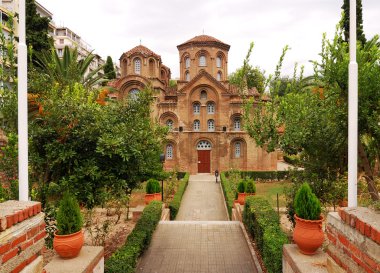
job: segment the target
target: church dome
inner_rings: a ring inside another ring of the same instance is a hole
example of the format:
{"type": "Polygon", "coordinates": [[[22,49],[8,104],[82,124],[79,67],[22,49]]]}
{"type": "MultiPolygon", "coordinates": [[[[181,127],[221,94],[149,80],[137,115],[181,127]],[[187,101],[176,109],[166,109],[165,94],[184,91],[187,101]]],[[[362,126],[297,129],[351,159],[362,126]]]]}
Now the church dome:
{"type": "Polygon", "coordinates": [[[187,47],[194,46],[204,46],[206,45],[215,46],[229,51],[230,45],[226,44],[219,40],[211,36],[207,35],[198,35],[200,36],[196,36],[189,40],[177,46],[178,50],[183,49],[187,47]]]}

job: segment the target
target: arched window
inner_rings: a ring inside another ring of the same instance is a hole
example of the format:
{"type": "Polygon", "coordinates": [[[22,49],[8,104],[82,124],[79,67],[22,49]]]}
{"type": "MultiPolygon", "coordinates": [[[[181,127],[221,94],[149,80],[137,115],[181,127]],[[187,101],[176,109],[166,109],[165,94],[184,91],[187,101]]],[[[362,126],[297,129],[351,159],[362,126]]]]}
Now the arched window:
{"type": "Polygon", "coordinates": [[[194,120],[194,122],[193,127],[194,131],[199,131],[200,129],[200,121],[198,120],[194,120]]]}
{"type": "Polygon", "coordinates": [[[222,58],[219,56],[217,56],[216,60],[216,64],[217,68],[221,68],[222,58]]]}
{"type": "Polygon", "coordinates": [[[241,142],[237,141],[239,142],[235,142],[234,147],[234,152],[235,158],[240,158],[241,154],[241,142]]]}
{"type": "Polygon", "coordinates": [[[193,106],[193,113],[196,114],[200,114],[200,103],[194,103],[193,106]]]}
{"type": "Polygon", "coordinates": [[[210,114],[214,114],[215,112],[215,104],[213,102],[209,102],[208,104],[207,102],[207,113],[210,114]]]}
{"type": "Polygon", "coordinates": [[[166,159],[173,159],[173,146],[172,144],[168,144],[166,147],[166,159]]]}
{"type": "Polygon", "coordinates": [[[215,131],[215,123],[213,119],[211,119],[207,121],[208,127],[208,131],[215,131]]]}
{"type": "Polygon", "coordinates": [[[206,57],[203,55],[202,54],[199,58],[199,66],[206,66],[206,57]]]}
{"type": "Polygon", "coordinates": [[[169,119],[166,121],[167,128],[168,126],[169,131],[172,131],[173,129],[173,124],[174,124],[173,120],[169,119]]]}
{"type": "Polygon", "coordinates": [[[221,81],[222,77],[222,73],[220,72],[218,72],[217,75],[217,80],[220,81],[221,81]]]}
{"type": "Polygon", "coordinates": [[[138,91],[140,90],[135,88],[129,91],[129,97],[134,100],[136,100],[138,97],[140,91],[138,91]]]}
{"type": "Polygon", "coordinates": [[[185,79],[186,81],[190,81],[190,74],[187,70],[185,73],[185,79]]]}
{"type": "Polygon", "coordinates": [[[190,59],[191,58],[187,57],[185,59],[185,67],[186,69],[190,68],[190,59]]]}
{"type": "Polygon", "coordinates": [[[151,59],[149,61],[149,72],[151,77],[155,76],[154,75],[154,61],[155,60],[151,59]]]}
{"type": "Polygon", "coordinates": [[[197,145],[197,150],[211,150],[212,147],[210,142],[205,140],[200,141],[197,145]]]}
{"type": "Polygon", "coordinates": [[[135,74],[140,74],[141,72],[141,60],[138,58],[137,57],[134,61],[135,74]]]}
{"type": "Polygon", "coordinates": [[[234,120],[234,131],[240,131],[241,129],[241,121],[240,117],[235,117],[234,120]]]}
{"type": "Polygon", "coordinates": [[[200,95],[200,99],[203,100],[207,99],[207,93],[204,89],[203,91],[201,91],[200,95]]]}

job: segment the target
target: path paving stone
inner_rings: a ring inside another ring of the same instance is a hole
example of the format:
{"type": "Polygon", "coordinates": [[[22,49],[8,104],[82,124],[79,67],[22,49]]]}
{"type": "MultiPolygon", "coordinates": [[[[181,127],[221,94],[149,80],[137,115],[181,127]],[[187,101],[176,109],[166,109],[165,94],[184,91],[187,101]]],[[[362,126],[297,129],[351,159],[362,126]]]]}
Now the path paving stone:
{"type": "Polygon", "coordinates": [[[219,184],[215,184],[215,177],[208,175],[191,176],[176,221],[161,221],[158,225],[149,247],[141,258],[136,269],[136,273],[258,273],[239,222],[233,221],[224,221],[227,217],[219,184]]]}

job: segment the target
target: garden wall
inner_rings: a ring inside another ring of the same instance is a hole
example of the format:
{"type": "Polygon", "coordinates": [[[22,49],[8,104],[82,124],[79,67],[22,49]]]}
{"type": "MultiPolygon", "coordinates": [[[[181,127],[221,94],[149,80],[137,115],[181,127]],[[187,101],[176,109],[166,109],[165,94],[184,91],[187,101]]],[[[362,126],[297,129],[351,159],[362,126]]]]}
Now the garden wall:
{"type": "Polygon", "coordinates": [[[41,203],[29,201],[7,201],[0,204],[0,272],[10,272],[14,273],[21,272],[42,272],[43,261],[41,252],[43,251],[45,243],[44,239],[46,234],[45,229],[44,215],[41,211],[41,203]]]}

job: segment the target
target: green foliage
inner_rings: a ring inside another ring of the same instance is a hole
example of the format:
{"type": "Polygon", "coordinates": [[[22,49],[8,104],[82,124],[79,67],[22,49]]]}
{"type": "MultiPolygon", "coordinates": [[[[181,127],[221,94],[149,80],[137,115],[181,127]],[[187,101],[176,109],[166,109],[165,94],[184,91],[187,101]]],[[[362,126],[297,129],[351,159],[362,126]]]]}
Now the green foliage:
{"type": "Polygon", "coordinates": [[[220,176],[221,182],[222,187],[226,203],[227,209],[229,214],[229,218],[231,219],[232,213],[233,204],[235,199],[235,191],[232,187],[233,182],[232,184],[226,177],[226,172],[221,172],[220,176]]]}
{"type": "MultiPolygon", "coordinates": [[[[264,75],[264,71],[260,70],[260,68],[258,67],[254,67],[248,64],[247,63],[246,72],[246,76],[247,88],[250,89],[254,87],[258,90],[259,93],[263,93],[265,89],[265,84],[266,80],[264,75]]],[[[229,83],[231,84],[239,87],[239,83],[243,81],[244,77],[243,71],[243,67],[241,67],[236,70],[236,71],[229,75],[229,83]]]]}
{"type": "Polygon", "coordinates": [[[157,201],[152,201],[144,210],[134,229],[128,237],[127,242],[108,259],[105,264],[105,272],[108,273],[131,273],[135,272],[136,263],[138,258],[142,253],[149,245],[153,233],[161,217],[162,203],[157,201]]]}
{"type": "Polygon", "coordinates": [[[79,205],[76,199],[73,195],[68,192],[65,192],[61,201],[60,202],[58,211],[56,216],[58,233],[60,235],[67,235],[72,234],[81,230],[83,225],[83,219],[81,214],[79,205]]]}
{"type": "Polygon", "coordinates": [[[259,197],[247,197],[246,199],[243,217],[243,221],[249,232],[253,237],[260,252],[267,271],[271,273],[275,273],[282,272],[282,253],[283,245],[289,242],[287,237],[281,229],[278,214],[275,212],[266,199],[259,197]]]}
{"type": "Polygon", "coordinates": [[[237,188],[237,192],[240,193],[244,193],[246,190],[246,182],[243,180],[241,180],[238,184],[237,188]]]}
{"type": "Polygon", "coordinates": [[[287,179],[289,176],[289,171],[239,171],[233,170],[235,171],[227,171],[225,176],[230,177],[232,174],[232,172],[237,172],[239,176],[239,180],[241,178],[240,177],[245,179],[246,178],[252,179],[256,181],[278,181],[287,179]]]}
{"type": "Polygon", "coordinates": [[[0,184],[0,201],[11,200],[9,199],[18,200],[18,146],[17,135],[13,133],[9,133],[7,137],[8,137],[8,141],[6,145],[2,147],[0,145],[0,179],[1,177],[0,184]]]}
{"type": "Polygon", "coordinates": [[[104,70],[105,78],[107,78],[109,80],[114,79],[116,78],[116,74],[113,62],[111,57],[109,56],[108,55],[106,62],[104,66],[104,70]]]}
{"type": "Polygon", "coordinates": [[[246,179],[246,188],[245,192],[248,193],[255,193],[256,191],[256,187],[254,182],[253,179],[246,179]]]}
{"type": "Polygon", "coordinates": [[[161,188],[158,180],[154,179],[150,179],[147,181],[146,188],[146,193],[148,194],[152,194],[161,192],[161,188]]]}
{"type": "Polygon", "coordinates": [[[54,234],[57,230],[56,215],[57,217],[57,207],[53,204],[46,204],[44,208],[43,209],[44,215],[45,213],[44,221],[46,225],[45,228],[47,235],[45,238],[45,244],[47,248],[52,249],[53,249],[53,244],[54,234]]]}
{"type": "Polygon", "coordinates": [[[295,195],[294,203],[295,211],[298,217],[299,217],[306,220],[320,220],[321,208],[320,202],[316,196],[312,191],[308,183],[304,182],[302,185],[295,195]]]}
{"type": "Polygon", "coordinates": [[[189,173],[186,173],[179,183],[178,189],[169,205],[170,213],[170,219],[173,220],[175,219],[180,207],[182,197],[187,187],[189,178],[189,173]]]}
{"type": "Polygon", "coordinates": [[[284,155],[283,157],[284,161],[292,165],[297,166],[301,165],[300,156],[298,155],[284,155]]]}
{"type": "MultiPolygon", "coordinates": [[[[362,0],[356,0],[356,31],[357,39],[362,45],[366,43],[366,40],[363,28],[363,21],[362,4],[362,0]]],[[[342,8],[344,13],[343,14],[343,18],[342,22],[344,30],[344,41],[348,43],[349,41],[350,16],[350,0],[344,0],[343,2],[342,8]]]]}

